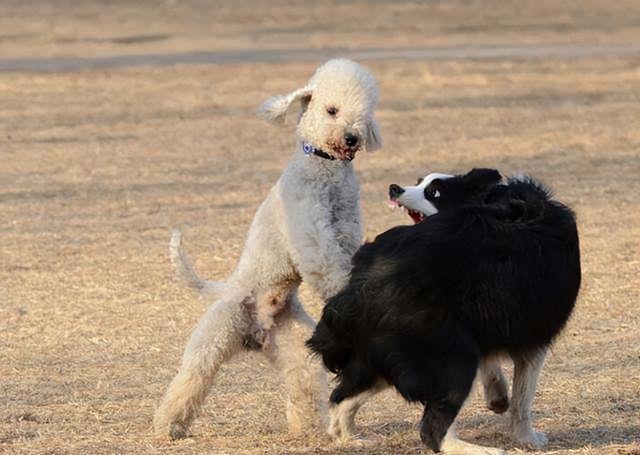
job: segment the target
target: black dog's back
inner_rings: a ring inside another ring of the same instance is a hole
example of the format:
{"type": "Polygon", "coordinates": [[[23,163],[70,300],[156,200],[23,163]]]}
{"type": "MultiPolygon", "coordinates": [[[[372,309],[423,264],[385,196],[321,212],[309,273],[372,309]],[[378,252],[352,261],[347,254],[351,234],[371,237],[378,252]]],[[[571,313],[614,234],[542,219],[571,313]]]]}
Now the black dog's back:
{"type": "MultiPolygon", "coordinates": [[[[447,304],[457,320],[469,327],[483,354],[499,351],[516,352],[532,350],[551,343],[553,339],[562,329],[572,312],[581,281],[579,245],[574,213],[568,207],[551,199],[549,192],[531,180],[510,180],[506,186],[497,186],[487,197],[486,204],[463,207],[442,222],[447,226],[460,225],[457,238],[452,240],[452,259],[463,267],[445,270],[458,277],[458,282],[451,289],[456,291],[447,298],[447,304]]],[[[437,258],[426,254],[432,259],[432,267],[437,265],[437,258]]]]}
{"type": "MultiPolygon", "coordinates": [[[[425,334],[451,316],[470,328],[482,351],[519,350],[550,343],[562,328],[571,313],[580,283],[579,246],[574,214],[569,208],[551,199],[546,189],[529,180],[511,180],[508,185],[498,186],[486,196],[485,202],[441,212],[416,225],[396,227],[378,236],[374,242],[363,245],[354,256],[352,274],[348,286],[327,302],[316,334],[310,342],[312,348],[323,339],[321,334],[336,338],[331,341],[346,349],[370,338],[371,333],[394,331],[425,334]]],[[[346,353],[342,352],[334,361],[328,362],[335,371],[344,365],[346,353]]],[[[335,347],[332,352],[345,351],[335,347]]]]}
{"type": "Polygon", "coordinates": [[[315,332],[307,344],[340,379],[331,399],[335,403],[367,389],[380,377],[393,384],[407,400],[428,403],[423,422],[430,421],[423,439],[435,450],[467,394],[481,358],[500,351],[520,356],[547,347],[562,329],[571,314],[580,284],[580,264],[578,238],[574,214],[569,208],[553,200],[545,188],[531,180],[511,180],[505,185],[496,185],[479,200],[440,212],[415,225],[395,227],[360,248],[354,257],[351,277],[347,286],[328,301],[315,332]]]}

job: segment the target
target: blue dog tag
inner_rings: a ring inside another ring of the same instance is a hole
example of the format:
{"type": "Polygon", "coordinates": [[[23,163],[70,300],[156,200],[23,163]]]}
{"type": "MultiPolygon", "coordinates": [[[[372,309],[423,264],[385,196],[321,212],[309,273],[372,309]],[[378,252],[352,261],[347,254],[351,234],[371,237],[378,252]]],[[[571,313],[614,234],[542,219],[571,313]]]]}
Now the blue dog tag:
{"type": "Polygon", "coordinates": [[[310,145],[312,144],[304,143],[303,146],[303,150],[304,154],[308,156],[309,155],[313,153],[313,146],[310,145]]]}

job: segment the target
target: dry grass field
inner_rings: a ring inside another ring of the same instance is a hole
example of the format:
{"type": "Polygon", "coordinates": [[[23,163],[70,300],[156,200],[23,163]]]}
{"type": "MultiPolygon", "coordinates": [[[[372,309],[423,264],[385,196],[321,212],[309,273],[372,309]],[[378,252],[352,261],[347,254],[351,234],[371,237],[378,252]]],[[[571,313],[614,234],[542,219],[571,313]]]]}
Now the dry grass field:
{"type": "MultiPolygon", "coordinates": [[[[182,227],[191,258],[203,276],[222,278],[234,267],[254,212],[292,153],[292,127],[273,128],[254,117],[255,109],[268,95],[287,92],[304,82],[320,60],[295,60],[271,64],[248,61],[221,65],[135,66],[66,72],[0,72],[0,453],[184,453],[275,454],[426,453],[415,429],[421,412],[388,390],[367,404],[357,420],[364,434],[380,441],[371,448],[336,446],[322,436],[288,437],[277,376],[261,355],[245,354],[222,370],[189,439],[176,442],[154,438],[150,429],[154,408],[174,373],[186,339],[205,307],[173,278],[166,251],[171,228],[182,227]]],[[[573,206],[578,214],[583,256],[583,286],[573,318],[546,362],[535,404],[536,425],[549,434],[548,454],[640,455],[640,53],[615,53],[575,58],[395,59],[363,61],[379,79],[382,96],[378,115],[386,145],[381,152],[356,157],[367,237],[410,219],[385,207],[387,184],[409,182],[430,171],[463,172],[474,166],[494,166],[504,173],[527,172],[555,188],[557,197],[573,206]]],[[[464,46],[635,44],[640,41],[640,4],[634,1],[516,2],[462,0],[416,4],[405,2],[276,3],[250,2],[22,2],[11,0],[0,4],[0,67],[5,59],[75,57],[236,49],[386,49],[464,46]]],[[[465,439],[518,451],[506,436],[503,419],[484,409],[480,392],[474,392],[459,421],[465,439]]],[[[317,318],[322,303],[306,287],[301,294],[308,310],[317,318]]]]}

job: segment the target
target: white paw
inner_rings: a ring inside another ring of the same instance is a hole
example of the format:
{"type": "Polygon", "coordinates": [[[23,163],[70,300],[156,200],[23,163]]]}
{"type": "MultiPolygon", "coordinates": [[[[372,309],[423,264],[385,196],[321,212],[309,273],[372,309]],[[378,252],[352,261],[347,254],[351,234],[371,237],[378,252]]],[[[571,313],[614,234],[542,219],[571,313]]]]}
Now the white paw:
{"type": "Polygon", "coordinates": [[[442,452],[447,455],[507,455],[506,451],[502,449],[493,447],[487,447],[474,444],[463,441],[454,437],[455,438],[449,438],[444,440],[441,449],[442,452]]]}
{"type": "Polygon", "coordinates": [[[173,440],[181,439],[187,437],[188,432],[188,428],[184,423],[176,422],[171,424],[169,431],[169,437],[173,440]]]}
{"type": "Polygon", "coordinates": [[[523,434],[517,434],[516,437],[517,442],[521,444],[530,448],[537,449],[544,447],[548,444],[548,438],[545,433],[535,431],[531,431],[523,434]]]}
{"type": "Polygon", "coordinates": [[[446,455],[508,455],[506,451],[500,448],[477,446],[479,445],[470,445],[465,447],[447,448],[440,449],[446,455]]]}
{"type": "Polygon", "coordinates": [[[337,424],[331,421],[327,430],[327,434],[334,440],[339,440],[341,436],[341,433],[337,424]]]}
{"type": "Polygon", "coordinates": [[[475,452],[472,453],[475,455],[508,455],[506,450],[500,449],[501,448],[485,447],[481,447],[475,452]]]}
{"type": "Polygon", "coordinates": [[[359,434],[350,434],[348,435],[343,435],[336,439],[336,443],[341,446],[345,446],[363,448],[371,448],[379,445],[379,441],[374,438],[365,437],[359,434]]]}

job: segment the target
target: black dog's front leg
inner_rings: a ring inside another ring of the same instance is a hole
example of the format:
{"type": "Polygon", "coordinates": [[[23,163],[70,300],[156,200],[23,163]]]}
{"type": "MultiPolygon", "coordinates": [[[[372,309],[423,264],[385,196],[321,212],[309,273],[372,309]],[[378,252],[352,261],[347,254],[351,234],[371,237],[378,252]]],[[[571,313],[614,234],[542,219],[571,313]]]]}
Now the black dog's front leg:
{"type": "Polygon", "coordinates": [[[471,354],[447,358],[447,362],[433,371],[434,375],[433,383],[435,387],[431,395],[424,400],[425,408],[421,422],[420,435],[423,442],[435,452],[439,452],[443,441],[450,427],[454,422],[471,389],[478,365],[478,358],[471,354]]]}
{"type": "Polygon", "coordinates": [[[449,402],[445,403],[441,403],[434,404],[428,403],[425,408],[421,422],[420,435],[422,442],[436,453],[440,452],[442,442],[449,428],[454,421],[463,403],[458,405],[449,402]]]}

